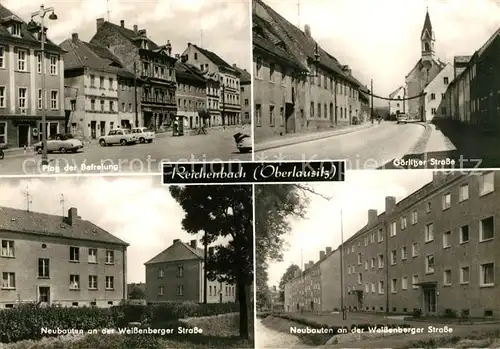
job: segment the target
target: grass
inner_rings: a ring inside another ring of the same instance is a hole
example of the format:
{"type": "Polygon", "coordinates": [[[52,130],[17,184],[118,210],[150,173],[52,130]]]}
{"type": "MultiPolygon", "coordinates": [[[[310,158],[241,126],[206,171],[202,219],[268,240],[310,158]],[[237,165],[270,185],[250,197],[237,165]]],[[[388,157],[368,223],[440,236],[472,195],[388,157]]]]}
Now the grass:
{"type": "MultiPolygon", "coordinates": [[[[308,325],[300,323],[276,316],[269,316],[263,320],[262,319],[262,324],[267,327],[273,330],[283,333],[290,334],[290,328],[294,327],[298,329],[315,328],[321,328],[321,326],[313,325],[308,325]]],[[[300,341],[306,345],[310,345],[314,346],[323,345],[334,335],[331,334],[299,334],[292,334],[299,338],[300,341]]]]}

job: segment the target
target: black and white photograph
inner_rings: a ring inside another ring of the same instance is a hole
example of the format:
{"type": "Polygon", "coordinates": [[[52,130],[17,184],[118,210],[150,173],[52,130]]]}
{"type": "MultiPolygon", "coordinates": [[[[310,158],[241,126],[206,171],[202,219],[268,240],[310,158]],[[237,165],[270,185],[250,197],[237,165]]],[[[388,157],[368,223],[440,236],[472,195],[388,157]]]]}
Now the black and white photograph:
{"type": "Polygon", "coordinates": [[[251,97],[251,74],[250,1],[227,2],[204,0],[123,1],[118,0],[74,1],[49,1],[42,5],[38,2],[5,0],[0,5],[0,175],[114,173],[125,172],[158,173],[162,162],[252,160],[251,97]]]}
{"type": "Polygon", "coordinates": [[[0,345],[1,349],[86,348],[107,349],[158,348],[253,348],[254,307],[253,302],[253,201],[252,186],[161,186],[155,177],[115,178],[58,178],[54,176],[42,179],[0,179],[0,345]]]}
{"type": "Polygon", "coordinates": [[[461,1],[419,0],[401,4],[397,0],[311,1],[252,0],[252,30],[253,50],[255,159],[264,161],[277,160],[345,159],[351,169],[462,168],[491,168],[500,166],[499,136],[500,132],[498,86],[497,80],[492,78],[500,68],[498,58],[500,27],[500,4],[495,0],[461,1]]]}
{"type": "Polygon", "coordinates": [[[498,256],[499,244],[497,234],[500,228],[500,171],[490,171],[367,170],[347,172],[345,182],[302,185],[257,185],[255,189],[256,273],[256,347],[264,348],[471,348],[500,346],[498,319],[500,315],[498,256]]]}

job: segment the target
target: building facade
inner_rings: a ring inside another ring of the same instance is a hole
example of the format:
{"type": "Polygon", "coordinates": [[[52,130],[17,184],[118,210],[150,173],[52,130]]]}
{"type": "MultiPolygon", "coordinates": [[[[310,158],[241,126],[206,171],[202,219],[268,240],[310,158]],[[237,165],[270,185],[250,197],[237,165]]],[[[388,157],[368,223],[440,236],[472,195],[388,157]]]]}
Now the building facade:
{"type": "Polygon", "coordinates": [[[119,304],[123,300],[127,299],[126,269],[128,244],[119,239],[88,221],[83,220],[78,215],[77,208],[70,208],[67,217],[57,216],[3,207],[0,210],[0,272],[1,276],[0,303],[2,307],[11,308],[17,303],[30,302],[52,304],[59,304],[63,306],[93,306],[106,307],[119,304]],[[41,231],[40,226],[46,227],[46,231],[41,231]]]}
{"type": "Polygon", "coordinates": [[[240,92],[241,114],[241,120],[243,124],[251,124],[251,102],[252,98],[251,94],[252,84],[252,78],[250,73],[245,69],[239,69],[234,63],[233,67],[239,70],[240,74],[240,92]]]}
{"type": "Polygon", "coordinates": [[[199,67],[203,72],[210,73],[215,73],[219,80],[219,86],[220,96],[218,101],[222,124],[224,126],[238,125],[241,124],[240,83],[240,74],[239,70],[235,68],[215,53],[206,49],[200,47],[189,42],[186,49],[182,55],[187,63],[199,67]]]}
{"type": "Polygon", "coordinates": [[[177,115],[183,119],[184,125],[184,129],[197,129],[203,126],[204,120],[199,117],[199,112],[206,109],[206,104],[207,98],[206,94],[207,86],[207,81],[200,73],[197,68],[181,61],[177,61],[176,66],[176,75],[177,85],[176,94],[178,110],[177,115]]]}
{"type": "Polygon", "coordinates": [[[389,101],[389,115],[397,115],[400,113],[405,113],[406,111],[406,107],[404,98],[406,97],[406,90],[404,86],[400,86],[389,95],[390,100],[389,101]]]}
{"type": "Polygon", "coordinates": [[[143,119],[139,121],[139,125],[155,130],[163,126],[170,126],[175,117],[177,109],[175,95],[176,84],[175,71],[176,58],[172,56],[172,48],[169,41],[164,45],[159,46],[148,37],[146,29],[139,30],[136,24],[132,29],[126,28],[123,20],[117,25],[106,21],[102,18],[98,18],[96,22],[97,30],[90,43],[106,48],[121,61],[127,70],[134,73],[139,77],[138,82],[142,88],[140,98],[141,113],[143,119]]]}
{"type": "Polygon", "coordinates": [[[446,64],[443,68],[429,84],[425,87],[423,91],[425,95],[424,116],[423,120],[428,121],[432,121],[436,117],[442,118],[447,117],[449,112],[447,108],[443,103],[446,99],[445,93],[452,79],[455,70],[451,64],[446,64]]]}
{"type": "Polygon", "coordinates": [[[344,243],[344,263],[346,302],[347,307],[356,310],[396,313],[410,313],[417,309],[425,315],[440,315],[453,313],[460,317],[500,317],[500,312],[498,254],[499,243],[496,235],[500,228],[500,172],[471,172],[467,174],[456,172],[449,174],[439,172],[434,175],[433,181],[397,203],[395,197],[387,197],[385,212],[380,215],[374,210],[369,211],[367,225],[344,243]]]}
{"type": "MultiPolygon", "coordinates": [[[[183,242],[176,238],[172,245],[150,260],[145,263],[146,269],[146,295],[148,303],[174,302],[204,302],[204,250],[199,248],[196,240],[191,240],[189,244],[183,242]]],[[[222,282],[207,280],[207,302],[212,303],[229,303],[236,302],[236,289],[234,285],[222,282]]],[[[210,248],[209,253],[213,253],[213,248],[210,248]]]]}
{"type": "Polygon", "coordinates": [[[0,6],[0,144],[4,144],[8,147],[27,147],[41,140],[42,125],[41,121],[43,112],[46,116],[45,132],[48,136],[65,132],[64,97],[64,66],[62,56],[63,50],[49,40],[46,40],[43,60],[41,52],[41,26],[33,21],[26,23],[1,4],[0,6]],[[41,91],[45,80],[45,94],[41,91]],[[44,65],[45,71],[41,70],[44,65]]]}

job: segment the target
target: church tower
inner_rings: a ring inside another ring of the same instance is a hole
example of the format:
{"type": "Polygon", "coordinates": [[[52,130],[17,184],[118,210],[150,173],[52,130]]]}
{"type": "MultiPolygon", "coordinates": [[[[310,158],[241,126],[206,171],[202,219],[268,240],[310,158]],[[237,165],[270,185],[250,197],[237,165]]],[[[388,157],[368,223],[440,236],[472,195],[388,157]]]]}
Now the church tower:
{"type": "Polygon", "coordinates": [[[429,63],[435,59],[435,50],[434,46],[435,42],[435,38],[428,10],[427,10],[421,35],[421,49],[422,61],[425,65],[425,63],[429,63]]]}

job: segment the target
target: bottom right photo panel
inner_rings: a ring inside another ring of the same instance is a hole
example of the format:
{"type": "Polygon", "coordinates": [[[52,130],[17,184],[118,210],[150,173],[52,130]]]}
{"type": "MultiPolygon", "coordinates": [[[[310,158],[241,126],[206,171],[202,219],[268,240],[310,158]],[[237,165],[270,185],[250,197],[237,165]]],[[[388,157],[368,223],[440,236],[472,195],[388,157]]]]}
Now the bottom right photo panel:
{"type": "Polygon", "coordinates": [[[345,181],[332,183],[255,185],[256,325],[256,348],[310,348],[324,346],[331,348],[495,348],[500,346],[500,238],[500,171],[446,171],[416,170],[370,171],[347,171],[345,181]]]}

